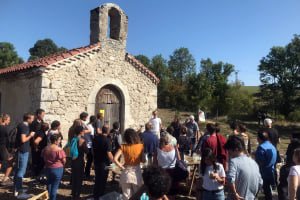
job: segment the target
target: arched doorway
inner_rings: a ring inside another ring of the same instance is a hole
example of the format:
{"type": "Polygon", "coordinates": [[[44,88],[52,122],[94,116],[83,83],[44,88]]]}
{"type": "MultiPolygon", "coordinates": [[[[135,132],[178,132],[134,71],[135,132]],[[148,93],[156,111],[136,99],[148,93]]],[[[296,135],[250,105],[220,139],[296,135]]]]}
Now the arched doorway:
{"type": "Polygon", "coordinates": [[[119,122],[121,126],[120,128],[122,132],[123,131],[124,123],[124,108],[123,97],[120,92],[115,86],[111,85],[105,85],[105,86],[101,88],[99,92],[97,93],[95,103],[95,115],[97,115],[97,113],[105,111],[104,112],[104,118],[101,125],[108,124],[110,128],[112,128],[114,122],[119,122]]]}

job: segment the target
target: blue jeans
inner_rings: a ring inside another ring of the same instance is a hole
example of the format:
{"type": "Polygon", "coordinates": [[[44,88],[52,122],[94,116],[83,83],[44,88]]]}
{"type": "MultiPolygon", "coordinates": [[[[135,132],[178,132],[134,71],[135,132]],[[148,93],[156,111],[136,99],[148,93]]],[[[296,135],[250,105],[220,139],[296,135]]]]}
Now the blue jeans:
{"type": "Polygon", "coordinates": [[[59,186],[61,178],[62,178],[63,172],[63,167],[59,167],[57,168],[45,168],[45,174],[47,178],[47,189],[50,197],[49,200],[55,200],[56,198],[57,190],[59,186]]]}
{"type": "Polygon", "coordinates": [[[223,200],[225,199],[224,190],[222,190],[220,191],[215,193],[206,191],[203,191],[203,194],[202,199],[207,200],[223,200]]]}
{"type": "Polygon", "coordinates": [[[20,191],[24,188],[22,188],[23,180],[23,176],[24,176],[26,172],[27,164],[28,160],[29,152],[21,153],[22,152],[17,152],[16,162],[15,167],[14,186],[14,190],[19,192],[20,191]]]}

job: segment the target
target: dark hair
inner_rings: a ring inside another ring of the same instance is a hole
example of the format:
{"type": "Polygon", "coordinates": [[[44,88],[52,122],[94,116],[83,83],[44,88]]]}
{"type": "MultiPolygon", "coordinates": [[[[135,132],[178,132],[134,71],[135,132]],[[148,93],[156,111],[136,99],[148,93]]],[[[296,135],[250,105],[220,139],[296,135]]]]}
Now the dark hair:
{"type": "Polygon", "coordinates": [[[36,116],[46,111],[40,108],[36,110],[36,116]]]}
{"type": "Polygon", "coordinates": [[[202,150],[202,156],[200,166],[201,172],[203,176],[204,176],[204,175],[206,168],[205,158],[209,158],[212,162],[214,171],[216,173],[218,169],[218,165],[216,164],[216,160],[217,160],[213,152],[210,148],[206,148],[202,150]]]}
{"type": "Polygon", "coordinates": [[[246,126],[243,122],[242,124],[239,124],[239,129],[242,133],[246,132],[246,126]]]}
{"type": "Polygon", "coordinates": [[[109,133],[109,128],[107,126],[103,126],[102,129],[102,133],[104,134],[109,133]]]}
{"type": "Polygon", "coordinates": [[[244,140],[240,137],[236,135],[231,135],[225,144],[223,148],[227,150],[233,150],[238,149],[239,152],[245,152],[245,147],[244,140]]]}
{"type": "Polygon", "coordinates": [[[88,123],[93,124],[96,122],[96,117],[93,115],[91,115],[89,119],[91,121],[88,123]]]}
{"type": "Polygon", "coordinates": [[[25,113],[23,116],[23,121],[27,121],[29,119],[33,116],[35,115],[32,113],[25,113]]]}
{"type": "Polygon", "coordinates": [[[230,129],[235,130],[237,129],[237,124],[234,122],[233,121],[230,125],[230,129]]]}
{"type": "Polygon", "coordinates": [[[174,131],[174,128],[172,126],[168,126],[166,130],[169,134],[173,135],[174,131]]]}
{"type": "Polygon", "coordinates": [[[120,123],[118,122],[114,122],[113,125],[113,129],[117,129],[120,128],[120,123]]]}
{"type": "Polygon", "coordinates": [[[84,112],[83,111],[80,115],[80,119],[83,120],[88,116],[88,113],[84,112]]]}
{"type": "Polygon", "coordinates": [[[180,130],[180,134],[184,135],[188,133],[187,132],[188,130],[186,126],[182,126],[180,130]]]}
{"type": "Polygon", "coordinates": [[[142,173],[144,183],[147,188],[150,197],[155,198],[160,198],[168,193],[171,186],[171,179],[169,175],[165,170],[160,167],[150,166],[143,171],[143,175],[142,173]]]}
{"type": "Polygon", "coordinates": [[[259,130],[257,134],[257,137],[264,142],[265,141],[267,141],[269,139],[268,134],[268,133],[263,130],[259,130]]]}
{"type": "Polygon", "coordinates": [[[300,162],[300,148],[296,148],[294,151],[293,155],[297,158],[297,163],[294,164],[299,164],[300,162]]]}
{"type": "Polygon", "coordinates": [[[214,131],[217,133],[221,132],[220,131],[220,127],[218,123],[215,123],[216,130],[214,131]]]}
{"type": "Polygon", "coordinates": [[[51,144],[52,144],[58,140],[60,137],[61,139],[61,135],[59,134],[54,134],[50,136],[50,140],[51,144]]]}
{"type": "Polygon", "coordinates": [[[47,132],[45,131],[49,130],[49,124],[47,123],[43,123],[41,127],[41,131],[43,132],[47,132]]]}
{"type": "Polygon", "coordinates": [[[97,119],[98,119],[102,118],[100,117],[104,115],[101,113],[97,113],[97,119]]]}
{"type": "Polygon", "coordinates": [[[125,130],[124,135],[124,139],[127,144],[137,144],[141,143],[139,135],[137,133],[134,129],[130,128],[129,128],[125,130]]]}
{"type": "Polygon", "coordinates": [[[54,120],[51,124],[51,129],[54,130],[56,129],[60,126],[60,122],[58,120],[54,120]]]}
{"type": "Polygon", "coordinates": [[[296,131],[292,133],[292,136],[295,140],[295,138],[300,139],[300,132],[298,131],[299,132],[296,131]]]}
{"type": "Polygon", "coordinates": [[[75,136],[78,136],[83,130],[84,132],[84,128],[81,126],[77,126],[74,128],[74,132],[75,136]]]}
{"type": "Polygon", "coordinates": [[[210,123],[209,122],[206,126],[207,131],[211,134],[215,133],[216,131],[216,126],[214,124],[210,123]]]}

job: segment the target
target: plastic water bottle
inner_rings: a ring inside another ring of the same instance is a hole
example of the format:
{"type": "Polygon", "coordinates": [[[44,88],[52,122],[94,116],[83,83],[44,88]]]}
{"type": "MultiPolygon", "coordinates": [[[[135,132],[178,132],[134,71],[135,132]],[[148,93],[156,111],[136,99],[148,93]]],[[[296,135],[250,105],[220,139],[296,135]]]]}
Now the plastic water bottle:
{"type": "Polygon", "coordinates": [[[140,196],[140,200],[149,200],[149,198],[146,193],[143,193],[141,197],[140,196]]]}

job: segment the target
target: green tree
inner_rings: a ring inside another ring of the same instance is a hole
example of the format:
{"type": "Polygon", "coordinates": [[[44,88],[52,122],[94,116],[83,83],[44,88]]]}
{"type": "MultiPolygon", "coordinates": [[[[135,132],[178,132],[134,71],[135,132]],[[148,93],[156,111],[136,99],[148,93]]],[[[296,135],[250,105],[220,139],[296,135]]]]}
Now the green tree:
{"type": "Polygon", "coordinates": [[[189,92],[187,92],[195,97],[198,92],[199,96],[197,97],[199,104],[200,108],[205,108],[203,109],[209,110],[217,116],[221,114],[227,114],[229,107],[226,101],[228,97],[228,88],[229,90],[228,78],[234,70],[234,65],[222,62],[214,63],[209,58],[205,60],[202,59],[200,65],[200,73],[196,77],[193,82],[189,82],[188,87],[189,92]]]}
{"type": "Polygon", "coordinates": [[[63,47],[58,47],[52,40],[47,38],[47,39],[42,40],[38,40],[34,45],[35,46],[29,49],[30,55],[29,59],[27,60],[32,60],[45,57],[49,55],[50,55],[61,52],[67,51],[67,49],[63,47]]]}
{"type": "Polygon", "coordinates": [[[196,63],[194,58],[187,48],[182,47],[180,48],[175,50],[171,56],[170,54],[170,59],[168,63],[169,68],[172,72],[175,80],[176,79],[179,80],[181,86],[182,85],[183,85],[187,75],[192,74],[196,72],[195,65],[196,67],[196,63]]]}
{"type": "Polygon", "coordinates": [[[300,83],[300,39],[300,35],[294,35],[294,37],[290,43],[284,47],[272,47],[268,55],[262,58],[258,67],[259,72],[260,70],[261,90],[261,97],[270,102],[266,103],[272,108],[275,114],[279,113],[285,115],[285,117],[299,105],[300,99],[299,95],[300,83]],[[268,94],[270,96],[265,96],[268,94]]]}
{"type": "Polygon", "coordinates": [[[243,115],[252,115],[253,113],[254,99],[253,95],[248,92],[250,91],[242,90],[243,83],[241,81],[237,80],[235,82],[229,85],[230,86],[228,90],[227,91],[227,97],[226,102],[228,106],[228,112],[227,114],[229,118],[230,119],[234,121],[238,120],[243,115]]]}
{"type": "Polygon", "coordinates": [[[17,52],[16,52],[14,47],[13,44],[6,42],[0,42],[0,69],[2,68],[6,68],[15,65],[20,64],[24,62],[22,58],[18,56],[17,52]]]}
{"type": "Polygon", "coordinates": [[[158,106],[161,108],[166,108],[170,106],[170,99],[168,94],[168,90],[170,86],[170,80],[171,72],[168,68],[167,64],[167,60],[163,58],[161,54],[154,56],[151,61],[151,64],[149,68],[160,80],[159,84],[158,85],[158,106]]]}
{"type": "Polygon", "coordinates": [[[142,63],[142,64],[148,68],[150,68],[150,60],[147,56],[143,55],[141,55],[141,54],[134,57],[142,63]]]}

